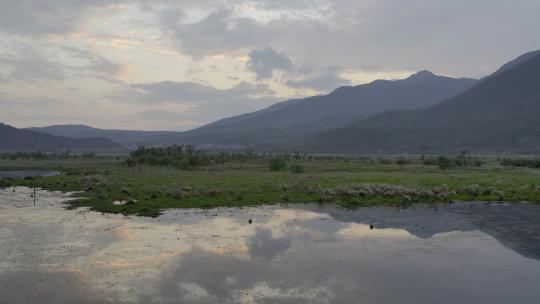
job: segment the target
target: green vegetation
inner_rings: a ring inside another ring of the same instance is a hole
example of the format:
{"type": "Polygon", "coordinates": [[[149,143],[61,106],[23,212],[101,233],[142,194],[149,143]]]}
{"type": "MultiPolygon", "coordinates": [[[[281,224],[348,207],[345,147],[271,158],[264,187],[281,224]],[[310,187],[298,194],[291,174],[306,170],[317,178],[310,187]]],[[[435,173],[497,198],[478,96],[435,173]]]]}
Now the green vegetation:
{"type": "Polygon", "coordinates": [[[505,158],[500,161],[501,165],[505,166],[516,167],[522,167],[533,168],[537,169],[540,168],[540,159],[538,158],[531,159],[521,158],[517,159],[505,158]]]}
{"type": "Polygon", "coordinates": [[[277,156],[278,157],[272,157],[269,162],[269,166],[270,170],[275,171],[281,171],[287,168],[287,161],[285,158],[277,156]]]}
{"type": "Polygon", "coordinates": [[[298,163],[295,163],[291,165],[290,168],[291,173],[304,173],[305,171],[304,166],[298,163]]]}
{"type": "Polygon", "coordinates": [[[67,159],[74,158],[72,159],[85,158],[98,158],[102,156],[98,156],[93,152],[87,152],[80,154],[73,154],[69,149],[65,152],[61,153],[55,153],[33,152],[22,152],[4,153],[0,153],[0,159],[6,160],[4,159],[15,160],[19,159],[26,160],[41,160],[62,159],[67,159]]]}
{"type": "Polygon", "coordinates": [[[152,160],[147,159],[148,153],[135,153],[129,156],[104,156],[56,158],[6,159],[0,160],[0,170],[58,170],[66,173],[60,176],[41,178],[0,180],[0,186],[12,186],[19,185],[65,191],[82,191],[76,196],[81,198],[70,203],[72,207],[87,206],[98,211],[149,216],[157,216],[164,208],[209,208],[223,206],[242,206],[285,202],[296,203],[312,202],[335,203],[349,207],[371,206],[383,204],[405,206],[414,203],[448,202],[460,200],[469,201],[518,201],[540,202],[540,170],[502,165],[508,163],[494,158],[468,158],[478,160],[482,163],[472,162],[467,166],[459,166],[457,160],[463,162],[463,156],[451,157],[452,166],[440,166],[438,157],[433,164],[425,161],[432,158],[408,157],[364,158],[304,155],[262,155],[250,153],[226,154],[196,154],[200,159],[193,163],[186,155],[190,153],[183,148],[182,157],[171,157],[180,151],[174,150],[161,154],[164,150],[150,150],[160,155],[152,160]],[[114,205],[112,201],[126,201],[124,205],[114,205]],[[135,166],[126,165],[128,159],[133,159],[135,166]],[[274,170],[273,162],[278,163],[280,170],[274,170]],[[187,161],[190,165],[185,168],[181,161],[187,161]]]}
{"type": "Polygon", "coordinates": [[[170,166],[181,169],[188,170],[200,166],[209,164],[212,158],[205,154],[201,151],[195,150],[193,146],[187,145],[183,145],[179,146],[175,145],[174,146],[163,148],[147,148],[143,146],[138,148],[137,150],[130,153],[128,158],[124,161],[124,165],[131,167],[139,165],[162,166],[170,166]]]}
{"type": "Polygon", "coordinates": [[[458,156],[454,157],[450,157],[442,155],[437,157],[428,157],[422,156],[421,160],[424,165],[437,165],[439,168],[444,170],[459,167],[478,167],[483,166],[484,162],[481,158],[468,155],[468,151],[462,151],[458,156]]]}

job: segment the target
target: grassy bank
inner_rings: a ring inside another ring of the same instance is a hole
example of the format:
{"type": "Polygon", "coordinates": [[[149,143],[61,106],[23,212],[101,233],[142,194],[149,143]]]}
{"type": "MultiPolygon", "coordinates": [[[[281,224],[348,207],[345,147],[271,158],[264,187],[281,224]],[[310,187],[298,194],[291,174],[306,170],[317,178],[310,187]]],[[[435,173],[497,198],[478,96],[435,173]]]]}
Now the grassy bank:
{"type": "Polygon", "coordinates": [[[454,166],[446,168],[419,158],[305,158],[288,162],[285,167],[274,169],[268,158],[258,158],[211,164],[186,170],[172,166],[154,166],[148,165],[126,166],[124,157],[103,156],[72,159],[0,159],[0,170],[57,170],[67,173],[61,176],[42,178],[1,180],[0,186],[10,186],[19,185],[40,187],[48,190],[81,191],[83,198],[72,202],[73,207],[88,206],[95,210],[106,212],[155,216],[164,208],[189,208],[194,207],[207,208],[223,206],[240,206],[286,202],[296,203],[313,202],[331,202],[352,207],[384,204],[397,205],[406,205],[417,202],[442,202],[458,200],[471,201],[521,201],[540,202],[540,169],[502,166],[496,159],[483,159],[481,164],[466,167],[454,166]],[[113,205],[112,201],[127,201],[125,205],[113,205]]]}

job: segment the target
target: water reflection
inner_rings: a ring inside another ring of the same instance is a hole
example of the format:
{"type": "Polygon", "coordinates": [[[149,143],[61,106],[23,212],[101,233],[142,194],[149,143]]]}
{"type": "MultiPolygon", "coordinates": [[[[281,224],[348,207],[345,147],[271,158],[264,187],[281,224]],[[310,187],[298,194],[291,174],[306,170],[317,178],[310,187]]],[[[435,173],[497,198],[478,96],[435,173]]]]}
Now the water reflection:
{"type": "Polygon", "coordinates": [[[246,239],[246,245],[248,248],[248,254],[252,257],[260,257],[270,259],[279,254],[287,250],[291,245],[291,238],[287,236],[279,238],[274,238],[272,235],[272,230],[269,229],[257,228],[255,234],[246,239]]]}
{"type": "Polygon", "coordinates": [[[202,210],[168,210],[163,216],[153,219],[107,215],[81,210],[64,210],[60,201],[67,199],[65,195],[40,191],[41,200],[35,208],[28,201],[29,188],[0,190],[0,303],[51,303],[66,302],[89,303],[358,303],[453,303],[457,302],[536,303],[540,294],[536,284],[540,280],[539,239],[540,205],[514,205],[456,204],[435,208],[421,207],[406,209],[374,208],[352,211],[329,205],[315,205],[269,206],[257,208],[202,210]]]}
{"type": "Polygon", "coordinates": [[[540,260],[540,205],[535,204],[461,203],[459,204],[446,204],[434,207],[410,207],[406,209],[390,208],[372,208],[364,209],[360,212],[345,209],[332,205],[297,205],[291,207],[328,214],[337,221],[354,223],[371,224],[379,228],[397,228],[405,230],[419,238],[427,239],[436,234],[454,231],[470,231],[479,230],[496,238],[499,242],[524,256],[540,260]]]}

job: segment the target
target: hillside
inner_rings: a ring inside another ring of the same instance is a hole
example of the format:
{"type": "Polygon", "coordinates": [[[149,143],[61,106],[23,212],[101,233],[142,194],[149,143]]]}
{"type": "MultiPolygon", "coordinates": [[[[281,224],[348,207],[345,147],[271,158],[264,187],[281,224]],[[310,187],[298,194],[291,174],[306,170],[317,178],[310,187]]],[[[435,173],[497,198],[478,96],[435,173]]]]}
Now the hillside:
{"type": "Polygon", "coordinates": [[[28,130],[35,131],[52,135],[76,138],[93,138],[98,137],[107,138],[116,142],[133,147],[139,144],[143,144],[152,138],[165,135],[170,135],[178,132],[166,131],[149,131],[127,130],[105,129],[99,129],[84,125],[52,125],[54,126],[28,128],[28,130]]]}
{"type": "Polygon", "coordinates": [[[159,142],[168,144],[180,142],[188,142],[207,147],[228,147],[255,146],[260,148],[269,147],[285,147],[297,139],[324,131],[343,126],[354,121],[388,110],[407,110],[427,107],[455,95],[472,86],[477,81],[472,79],[457,79],[435,75],[427,71],[422,71],[405,79],[392,81],[386,80],[379,80],[364,85],[341,87],[327,95],[286,101],[263,110],[220,120],[202,127],[176,135],[160,137],[159,142]]]}
{"type": "Polygon", "coordinates": [[[310,138],[304,142],[307,150],[322,152],[380,153],[406,153],[453,152],[464,150],[493,153],[500,152],[538,153],[540,149],[540,54],[538,53],[520,63],[499,71],[468,90],[441,103],[423,110],[386,112],[310,138]]]}
{"type": "Polygon", "coordinates": [[[51,152],[56,151],[60,151],[69,149],[75,151],[100,151],[121,149],[123,147],[112,140],[104,138],[88,138],[82,139],[70,138],[62,136],[55,136],[34,131],[22,129],[18,129],[8,125],[0,123],[0,151],[38,151],[36,150],[51,152]]]}

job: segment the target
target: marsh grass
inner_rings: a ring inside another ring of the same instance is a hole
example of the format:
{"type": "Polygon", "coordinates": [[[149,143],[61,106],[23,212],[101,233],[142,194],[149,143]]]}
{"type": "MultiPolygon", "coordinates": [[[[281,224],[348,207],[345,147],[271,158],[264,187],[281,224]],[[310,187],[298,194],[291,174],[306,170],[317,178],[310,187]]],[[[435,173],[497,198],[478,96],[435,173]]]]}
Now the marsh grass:
{"type": "Polygon", "coordinates": [[[335,203],[350,207],[372,206],[381,204],[402,206],[417,203],[428,203],[458,201],[502,201],[517,202],[521,201],[540,202],[540,170],[527,168],[502,167],[496,159],[483,159],[484,164],[479,167],[456,167],[442,170],[436,165],[425,165],[420,158],[411,157],[406,160],[384,162],[371,158],[307,157],[294,160],[293,166],[301,166],[305,172],[300,174],[285,170],[275,171],[270,169],[267,158],[257,158],[215,163],[186,170],[172,166],[138,165],[134,167],[124,166],[125,157],[110,156],[95,158],[28,160],[0,160],[0,170],[16,169],[57,170],[67,173],[65,175],[43,178],[0,180],[1,187],[18,185],[64,191],[82,191],[78,195],[81,199],[70,202],[72,208],[87,206],[97,211],[148,216],[157,216],[165,208],[209,208],[227,206],[243,206],[263,204],[316,202],[335,203]],[[134,203],[113,206],[113,201],[130,201],[134,203]]]}

